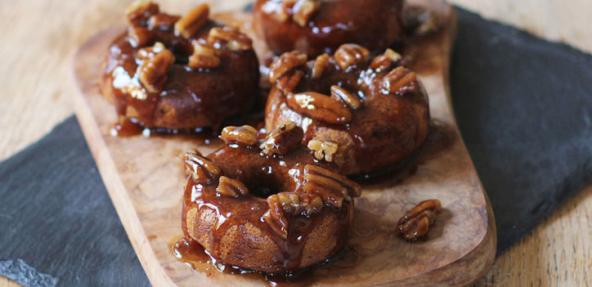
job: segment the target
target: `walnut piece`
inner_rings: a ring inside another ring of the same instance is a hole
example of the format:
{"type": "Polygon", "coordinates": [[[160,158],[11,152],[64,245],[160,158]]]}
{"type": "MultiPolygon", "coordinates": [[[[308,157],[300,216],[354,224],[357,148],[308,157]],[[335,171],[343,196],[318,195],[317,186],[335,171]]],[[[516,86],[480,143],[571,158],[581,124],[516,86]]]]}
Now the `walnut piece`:
{"type": "Polygon", "coordinates": [[[187,172],[196,183],[207,184],[211,183],[218,179],[222,172],[221,169],[207,158],[202,156],[198,151],[187,152],[184,156],[184,160],[185,166],[187,172]]]}
{"type": "Polygon", "coordinates": [[[394,94],[399,96],[415,90],[417,86],[417,78],[415,73],[405,67],[399,66],[390,72],[383,78],[382,83],[382,89],[383,94],[388,95],[394,94]]]}
{"type": "Polygon", "coordinates": [[[328,65],[331,57],[327,54],[325,53],[320,55],[316,58],[312,68],[312,73],[311,77],[314,79],[317,79],[321,77],[324,71],[328,65]]]}
{"type": "Polygon", "coordinates": [[[320,1],[316,0],[298,0],[294,5],[292,10],[293,14],[292,18],[295,23],[302,27],[306,26],[308,21],[319,8],[320,6],[320,1]]]}
{"type": "Polygon", "coordinates": [[[249,190],[241,181],[224,176],[219,177],[219,183],[216,189],[217,195],[237,198],[241,196],[249,194],[249,190]]]}
{"type": "Polygon", "coordinates": [[[334,98],[343,102],[347,105],[352,109],[355,110],[359,109],[362,103],[361,102],[359,98],[355,95],[354,95],[345,89],[334,84],[331,88],[331,96],[334,98]]]}
{"type": "Polygon", "coordinates": [[[352,66],[364,63],[368,60],[369,52],[366,48],[356,44],[342,44],[337,50],[334,55],[335,60],[342,70],[345,70],[352,66]]]}
{"type": "Polygon", "coordinates": [[[236,144],[248,146],[255,145],[257,142],[257,130],[251,126],[245,125],[239,127],[233,126],[228,126],[223,129],[220,138],[227,144],[236,144]]]}
{"type": "Polygon", "coordinates": [[[217,54],[216,49],[205,44],[201,43],[197,40],[192,41],[193,50],[193,54],[189,58],[188,65],[192,68],[196,69],[201,68],[207,69],[208,68],[215,68],[219,66],[221,62],[217,54]]]}
{"type": "Polygon", "coordinates": [[[166,81],[169,69],[175,60],[172,52],[165,48],[163,44],[157,42],[152,48],[142,49],[138,54],[139,58],[143,60],[143,61],[139,69],[139,79],[143,86],[151,93],[156,93],[161,91],[166,81]]]}
{"type": "Polygon", "coordinates": [[[292,51],[283,54],[276,60],[271,64],[269,75],[269,82],[274,83],[279,79],[295,69],[306,64],[307,60],[307,55],[301,52],[296,51],[292,51]]]}
{"type": "Polygon", "coordinates": [[[320,196],[325,204],[338,208],[341,208],[344,200],[351,201],[352,197],[359,197],[361,192],[361,187],[356,183],[344,176],[332,171],[315,165],[307,164],[304,168],[304,181],[303,192],[309,194],[315,194],[320,196]]]}
{"type": "Polygon", "coordinates": [[[181,36],[187,39],[192,37],[205,25],[208,20],[209,14],[209,6],[206,4],[200,4],[191,10],[187,13],[180,19],[176,23],[174,27],[175,35],[177,36],[181,36]]]}
{"type": "Polygon", "coordinates": [[[324,160],[328,162],[332,162],[334,154],[338,151],[338,144],[332,142],[313,139],[308,142],[307,147],[313,152],[314,156],[317,160],[324,160]]]}
{"type": "Polygon", "coordinates": [[[402,58],[400,54],[389,48],[390,49],[386,49],[384,53],[374,58],[370,65],[371,68],[379,72],[386,70],[391,67],[392,64],[399,62],[402,58]]]}
{"type": "Polygon", "coordinates": [[[288,153],[294,147],[299,145],[302,139],[303,135],[303,131],[297,127],[295,123],[288,121],[290,122],[286,122],[277,128],[270,132],[260,146],[263,154],[268,156],[275,155],[283,155],[288,153]]]}
{"type": "Polygon", "coordinates": [[[310,91],[312,92],[307,92],[295,94],[288,94],[286,98],[287,105],[296,112],[320,121],[323,121],[332,124],[345,124],[350,122],[352,117],[352,113],[341,101],[319,93],[310,91]]]}
{"type": "Polygon", "coordinates": [[[282,192],[270,196],[266,199],[270,210],[263,217],[264,221],[271,227],[273,231],[284,238],[287,238],[288,232],[288,215],[296,215],[311,216],[320,212],[323,207],[323,202],[321,197],[315,194],[309,194],[294,192],[282,192]]]}
{"type": "Polygon", "coordinates": [[[252,42],[250,38],[238,30],[237,28],[228,26],[222,27],[215,27],[210,30],[207,39],[208,43],[214,47],[224,47],[232,51],[243,51],[252,49],[252,42]]]}
{"type": "Polygon", "coordinates": [[[398,221],[397,228],[401,237],[408,241],[415,241],[425,239],[429,231],[431,225],[435,222],[435,218],[441,209],[441,202],[436,199],[429,199],[421,202],[409,211],[398,221]]]}

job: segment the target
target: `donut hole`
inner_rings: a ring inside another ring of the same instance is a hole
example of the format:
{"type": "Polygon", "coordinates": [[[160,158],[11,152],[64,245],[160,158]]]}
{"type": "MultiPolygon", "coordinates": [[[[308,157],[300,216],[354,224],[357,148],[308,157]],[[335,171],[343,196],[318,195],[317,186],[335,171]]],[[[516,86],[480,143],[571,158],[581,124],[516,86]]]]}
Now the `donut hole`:
{"type": "Polygon", "coordinates": [[[284,187],[280,180],[277,176],[270,174],[260,174],[260,175],[246,179],[244,182],[251,194],[257,197],[265,199],[271,195],[278,193],[282,191],[284,187]]]}

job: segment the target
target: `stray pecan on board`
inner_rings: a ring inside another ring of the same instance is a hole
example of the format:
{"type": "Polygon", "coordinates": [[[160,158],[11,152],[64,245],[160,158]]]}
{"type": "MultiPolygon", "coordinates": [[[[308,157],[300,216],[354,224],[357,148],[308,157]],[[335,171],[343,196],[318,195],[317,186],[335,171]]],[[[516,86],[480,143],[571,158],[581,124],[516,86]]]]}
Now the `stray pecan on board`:
{"type": "Polygon", "coordinates": [[[435,217],[441,211],[441,201],[434,199],[430,199],[421,202],[409,211],[398,221],[397,228],[401,237],[408,241],[417,241],[426,238],[430,228],[435,221],[435,217]]]}
{"type": "Polygon", "coordinates": [[[186,171],[196,183],[208,184],[218,179],[222,173],[221,169],[207,158],[203,156],[197,151],[188,152],[184,155],[184,159],[185,167],[186,171]]]}

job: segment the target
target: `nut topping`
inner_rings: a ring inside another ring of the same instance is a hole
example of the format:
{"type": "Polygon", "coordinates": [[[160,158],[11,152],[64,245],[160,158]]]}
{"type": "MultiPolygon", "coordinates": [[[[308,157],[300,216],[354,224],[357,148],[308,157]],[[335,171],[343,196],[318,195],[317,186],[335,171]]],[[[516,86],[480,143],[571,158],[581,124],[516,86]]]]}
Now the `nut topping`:
{"type": "Polygon", "coordinates": [[[280,91],[285,94],[288,94],[293,92],[300,82],[303,76],[304,76],[304,72],[300,70],[295,70],[291,75],[287,75],[280,78],[277,82],[277,86],[280,91]]]}
{"type": "Polygon", "coordinates": [[[401,59],[401,55],[389,48],[385,50],[385,51],[382,55],[378,56],[371,62],[370,67],[375,70],[379,72],[383,71],[389,68],[393,63],[398,63],[401,59]]]}
{"type": "Polygon", "coordinates": [[[232,126],[228,126],[223,129],[220,137],[225,143],[230,144],[236,144],[248,146],[255,145],[257,142],[257,130],[249,125],[244,125],[240,127],[232,126]]]}
{"type": "Polygon", "coordinates": [[[329,63],[330,57],[327,53],[320,55],[316,58],[312,68],[312,76],[311,76],[313,79],[317,79],[321,77],[324,71],[329,63]]]}
{"type": "Polygon", "coordinates": [[[196,40],[192,41],[193,49],[193,54],[189,58],[188,65],[192,68],[215,68],[219,66],[221,62],[219,57],[217,55],[215,49],[205,44],[200,43],[196,40]]]}
{"type": "Polygon", "coordinates": [[[319,9],[320,5],[320,1],[316,0],[301,0],[296,2],[293,8],[293,21],[297,23],[300,27],[305,27],[308,21],[313,14],[319,9]]]}
{"type": "Polygon", "coordinates": [[[361,106],[361,102],[359,98],[343,88],[340,87],[334,84],[331,88],[331,96],[334,98],[344,102],[344,103],[348,105],[351,109],[356,110],[361,106]]]}
{"type": "Polygon", "coordinates": [[[228,26],[223,27],[217,27],[213,28],[209,31],[208,38],[208,42],[215,47],[225,47],[232,51],[239,51],[250,50],[252,47],[252,42],[250,38],[241,32],[236,28],[228,26]]]}
{"type": "Polygon", "coordinates": [[[317,160],[324,160],[328,162],[332,162],[334,154],[338,151],[338,145],[332,142],[324,141],[313,139],[308,142],[307,147],[313,152],[314,156],[317,160]]]}
{"type": "Polygon", "coordinates": [[[288,153],[289,150],[296,146],[300,144],[303,136],[303,131],[297,127],[295,123],[291,122],[286,122],[279,127],[270,132],[260,146],[263,154],[268,156],[275,155],[282,155],[288,153]]]}
{"type": "Polygon", "coordinates": [[[180,19],[176,23],[174,29],[176,36],[181,36],[187,39],[191,38],[193,36],[205,25],[208,20],[209,14],[209,6],[206,4],[200,4],[191,10],[180,19]]]}
{"type": "Polygon", "coordinates": [[[190,151],[192,152],[187,152],[184,156],[185,167],[187,172],[192,178],[196,183],[208,184],[216,180],[221,174],[221,169],[207,158],[202,156],[198,151],[190,151]]]}
{"type": "Polygon", "coordinates": [[[430,226],[435,222],[435,218],[441,209],[441,201],[434,199],[429,199],[421,202],[407,212],[398,222],[397,227],[399,233],[405,240],[412,241],[416,241],[422,239],[424,239],[429,231],[430,226]]]}
{"type": "Polygon", "coordinates": [[[154,15],[149,18],[148,25],[149,29],[153,30],[170,31],[173,27],[174,29],[174,25],[180,18],[180,17],[163,13],[159,13],[154,15]]]}
{"type": "Polygon", "coordinates": [[[168,72],[170,67],[174,62],[175,60],[172,52],[167,49],[160,43],[156,43],[153,47],[139,51],[139,57],[144,59],[139,69],[139,79],[142,84],[149,92],[156,93],[162,89],[166,81],[168,72]]]}
{"type": "Polygon", "coordinates": [[[382,84],[382,92],[387,95],[393,94],[400,95],[404,95],[405,93],[413,91],[416,87],[416,74],[410,70],[401,66],[396,68],[387,74],[384,78],[382,84]]]}
{"type": "Polygon", "coordinates": [[[288,228],[288,215],[298,215],[311,216],[320,212],[323,207],[323,202],[321,197],[315,194],[305,194],[294,192],[282,192],[269,196],[267,199],[269,210],[263,217],[264,221],[268,223],[272,230],[284,238],[287,238],[288,228]]]}
{"type": "Polygon", "coordinates": [[[248,188],[244,185],[241,181],[224,176],[219,177],[219,183],[216,189],[217,194],[223,196],[232,197],[236,198],[248,194],[249,192],[248,188]]]}
{"type": "Polygon", "coordinates": [[[290,72],[298,67],[302,66],[306,64],[307,58],[306,54],[296,51],[292,51],[283,54],[271,65],[269,75],[269,79],[271,83],[275,83],[279,79],[290,72]]]}
{"type": "Polygon", "coordinates": [[[350,66],[357,65],[363,63],[367,61],[369,55],[369,51],[365,48],[359,45],[355,44],[342,44],[337,50],[334,55],[335,60],[342,70],[347,70],[350,66]]]}
{"type": "Polygon", "coordinates": [[[361,187],[357,184],[344,176],[327,169],[318,166],[307,164],[304,168],[304,185],[303,189],[305,193],[318,195],[322,198],[324,203],[331,206],[339,208],[342,206],[344,200],[351,200],[352,197],[358,197],[361,192],[361,187]]]}
{"type": "Polygon", "coordinates": [[[153,39],[153,35],[151,31],[149,29],[139,26],[133,26],[133,25],[128,27],[128,34],[130,38],[130,44],[134,47],[140,47],[148,45],[153,39]]]}
{"type": "Polygon", "coordinates": [[[129,23],[133,26],[139,26],[143,20],[147,19],[151,16],[155,14],[159,13],[159,5],[150,1],[141,0],[133,3],[127,8],[126,13],[127,19],[129,23]]]}
{"type": "Polygon", "coordinates": [[[295,111],[302,114],[317,120],[323,121],[332,124],[345,124],[351,121],[352,114],[351,111],[344,106],[341,101],[313,91],[309,92],[287,95],[286,101],[288,106],[295,111]]]}

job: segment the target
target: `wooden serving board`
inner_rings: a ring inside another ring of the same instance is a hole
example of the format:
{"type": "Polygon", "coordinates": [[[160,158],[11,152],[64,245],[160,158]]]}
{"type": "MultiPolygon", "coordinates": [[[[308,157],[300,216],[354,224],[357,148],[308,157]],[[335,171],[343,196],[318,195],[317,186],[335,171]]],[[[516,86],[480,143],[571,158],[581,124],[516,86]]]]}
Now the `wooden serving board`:
{"type": "MultiPolygon", "coordinates": [[[[483,275],[492,264],[495,256],[496,236],[493,215],[487,198],[456,125],[449,96],[448,78],[449,58],[456,22],[454,11],[445,3],[435,0],[426,0],[445,27],[440,32],[427,38],[414,41],[409,52],[415,60],[413,66],[417,71],[429,94],[433,127],[428,142],[418,156],[412,175],[365,185],[362,196],[356,200],[356,213],[348,250],[343,257],[327,265],[316,268],[307,283],[318,286],[352,285],[357,286],[434,286],[460,286],[470,284],[483,275]],[[427,241],[411,244],[399,238],[395,231],[396,223],[406,210],[422,200],[433,198],[441,200],[444,210],[440,215],[427,241]]],[[[181,201],[185,179],[180,157],[186,151],[196,147],[205,155],[217,148],[219,143],[206,145],[188,137],[142,137],[117,138],[110,135],[110,130],[116,119],[114,108],[100,95],[98,84],[101,71],[101,64],[110,42],[121,29],[112,29],[98,34],[86,42],[74,56],[74,76],[80,91],[75,97],[75,107],[77,116],[106,186],[131,242],[151,282],[156,286],[256,286],[266,283],[254,277],[221,273],[212,268],[196,270],[175,258],[170,245],[181,236],[181,201]]]]}

